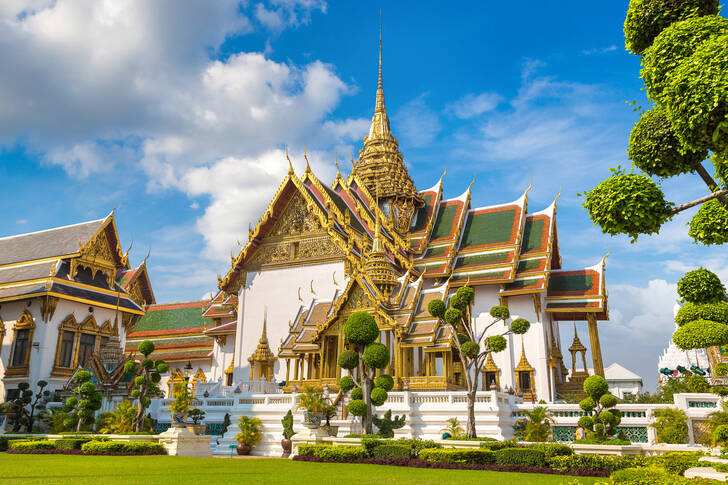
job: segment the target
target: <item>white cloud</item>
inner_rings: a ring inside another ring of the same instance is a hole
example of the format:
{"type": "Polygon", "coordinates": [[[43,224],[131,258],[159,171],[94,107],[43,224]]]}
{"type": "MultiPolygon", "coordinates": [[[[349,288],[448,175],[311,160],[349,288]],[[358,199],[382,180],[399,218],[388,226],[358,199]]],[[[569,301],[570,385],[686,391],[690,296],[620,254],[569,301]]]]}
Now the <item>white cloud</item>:
{"type": "Polygon", "coordinates": [[[606,54],[617,51],[617,45],[610,45],[610,46],[599,48],[594,48],[582,50],[582,55],[595,55],[606,54]]]}
{"type": "Polygon", "coordinates": [[[406,103],[391,116],[396,127],[397,137],[401,140],[403,144],[413,147],[419,147],[429,145],[441,130],[441,126],[438,115],[427,103],[427,94],[425,93],[413,99],[406,103]]]}
{"type": "Polygon", "coordinates": [[[457,118],[468,119],[476,117],[486,112],[494,110],[504,99],[497,93],[488,92],[477,95],[471,93],[467,94],[447,107],[447,110],[453,112],[457,118]]]}
{"type": "Polygon", "coordinates": [[[309,23],[311,12],[317,10],[325,13],[327,5],[325,1],[319,0],[273,0],[268,8],[262,3],[258,3],[255,7],[255,19],[269,30],[277,33],[287,27],[291,27],[309,23]]]}

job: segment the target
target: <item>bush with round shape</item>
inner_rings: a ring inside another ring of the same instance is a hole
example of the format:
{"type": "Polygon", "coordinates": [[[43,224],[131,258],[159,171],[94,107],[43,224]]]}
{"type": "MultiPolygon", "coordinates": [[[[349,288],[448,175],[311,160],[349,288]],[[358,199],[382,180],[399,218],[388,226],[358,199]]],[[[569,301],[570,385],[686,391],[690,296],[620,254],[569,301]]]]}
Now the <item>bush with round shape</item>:
{"type": "Polygon", "coordinates": [[[599,400],[600,405],[605,408],[609,408],[614,407],[617,403],[617,398],[613,395],[609,393],[602,395],[599,400]]]}
{"type": "Polygon", "coordinates": [[[144,384],[145,382],[145,378],[142,376],[136,376],[134,380],[135,385],[139,386],[144,384]]]}
{"type": "Polygon", "coordinates": [[[713,432],[713,438],[714,442],[718,445],[724,445],[728,444],[728,425],[718,425],[713,432]]]}
{"type": "Polygon", "coordinates": [[[496,353],[503,351],[507,347],[507,342],[504,336],[500,335],[496,335],[487,337],[490,351],[496,353]]]}
{"type": "Polygon", "coordinates": [[[510,312],[507,306],[503,305],[493,306],[490,310],[490,315],[494,318],[500,320],[507,320],[510,316],[510,312]]]}
{"type": "Polygon", "coordinates": [[[587,412],[591,411],[596,407],[596,403],[594,399],[590,397],[586,397],[588,398],[585,398],[579,402],[579,407],[583,410],[587,412]]]}
{"type": "Polygon", "coordinates": [[[154,366],[154,361],[151,359],[145,358],[141,360],[140,364],[144,369],[151,370],[154,366]]]}
{"type": "Polygon", "coordinates": [[[728,375],[728,363],[723,363],[721,362],[714,367],[712,371],[712,374],[717,377],[724,377],[728,375]]]}
{"type": "Polygon", "coordinates": [[[615,417],[611,412],[607,410],[603,410],[598,415],[600,422],[604,423],[605,425],[609,425],[614,424],[616,418],[615,417]]]}
{"type": "Polygon", "coordinates": [[[456,291],[456,295],[462,299],[466,304],[471,304],[474,300],[474,289],[468,286],[463,286],[456,291]]]}
{"type": "Polygon", "coordinates": [[[515,334],[525,334],[529,330],[530,326],[530,322],[523,318],[518,318],[513,321],[510,326],[510,330],[515,334]]]}
{"type": "Polygon", "coordinates": [[[347,342],[356,345],[367,345],[377,340],[380,333],[379,329],[372,315],[365,311],[359,311],[351,314],[348,318],[344,326],[344,336],[347,342]]]}
{"type": "Polygon", "coordinates": [[[362,355],[362,359],[365,365],[371,369],[383,369],[390,363],[390,353],[386,345],[378,343],[372,343],[366,347],[362,355]]]}
{"type": "Polygon", "coordinates": [[[698,211],[693,216],[689,224],[688,235],[693,238],[696,243],[699,242],[706,245],[720,245],[728,243],[728,208],[715,198],[702,204],[698,211]]]}
{"type": "Polygon", "coordinates": [[[673,335],[673,341],[677,346],[683,350],[688,350],[728,344],[728,325],[723,324],[706,320],[696,320],[683,325],[673,335]]]}
{"type": "Polygon", "coordinates": [[[138,345],[138,350],[142,355],[146,357],[152,353],[154,351],[155,347],[153,342],[148,340],[145,340],[138,345]]]}
{"type": "Polygon", "coordinates": [[[158,384],[161,380],[161,374],[158,372],[152,372],[150,376],[150,378],[153,383],[158,384]]]}
{"type": "Polygon", "coordinates": [[[609,387],[607,382],[602,376],[594,375],[589,377],[584,381],[583,385],[583,389],[585,393],[589,396],[596,402],[598,401],[601,396],[609,392],[609,387]]]}
{"type": "Polygon", "coordinates": [[[461,322],[462,318],[462,312],[456,308],[451,307],[447,309],[445,313],[444,320],[448,323],[452,325],[456,325],[461,322]]]}
{"type": "Polygon", "coordinates": [[[379,387],[389,392],[394,386],[394,382],[393,377],[387,374],[383,374],[375,378],[374,383],[376,387],[379,387]]]}
{"type": "Polygon", "coordinates": [[[136,363],[132,360],[128,360],[124,365],[124,372],[127,373],[132,373],[134,372],[136,368],[136,363]]]}
{"type": "Polygon", "coordinates": [[[387,391],[385,389],[378,387],[373,388],[370,395],[372,404],[375,406],[380,406],[386,402],[388,395],[387,391]]]}
{"type": "Polygon", "coordinates": [[[470,341],[470,337],[466,334],[461,332],[458,332],[457,335],[458,340],[461,345],[465,343],[466,342],[470,341]]]}
{"type": "Polygon", "coordinates": [[[339,366],[344,369],[353,369],[357,367],[359,363],[359,357],[358,353],[352,350],[343,350],[339,355],[337,361],[339,366]]]}
{"type": "Polygon", "coordinates": [[[650,98],[661,104],[664,100],[662,94],[667,84],[669,84],[672,71],[682,62],[689,58],[703,42],[714,36],[720,35],[728,31],[728,19],[715,15],[695,17],[673,23],[662,32],[645,52],[642,61],[641,75],[650,98]]]}
{"type": "Polygon", "coordinates": [[[480,351],[480,348],[477,342],[472,341],[468,341],[461,346],[461,350],[465,356],[471,359],[475,359],[478,355],[480,351]]]}
{"type": "Polygon", "coordinates": [[[163,360],[159,360],[155,362],[155,367],[158,373],[163,374],[169,371],[169,368],[167,364],[163,360]]]}
{"type": "Polygon", "coordinates": [[[726,289],[716,274],[704,268],[699,268],[685,274],[678,282],[677,287],[678,294],[684,301],[695,303],[714,303],[726,300],[726,289]]]}
{"type": "Polygon", "coordinates": [[[362,400],[363,398],[363,392],[361,388],[360,387],[356,387],[351,390],[350,398],[353,400],[362,400]]]}
{"type": "Polygon", "coordinates": [[[433,316],[439,318],[443,318],[446,310],[446,306],[443,300],[438,299],[434,299],[428,303],[428,312],[433,316]]]}
{"type": "Polygon", "coordinates": [[[708,149],[717,153],[728,149],[728,71],[728,33],[710,38],[700,44],[692,56],[679,64],[672,72],[669,83],[664,90],[664,105],[667,109],[672,126],[683,145],[694,150],[708,149]]]}
{"type": "Polygon", "coordinates": [[[458,294],[456,294],[451,296],[449,302],[451,307],[455,308],[461,311],[462,312],[464,312],[468,305],[468,302],[467,302],[461,298],[458,294]]]}
{"type": "Polygon", "coordinates": [[[702,304],[697,304],[688,302],[683,305],[677,313],[675,317],[675,321],[678,326],[682,326],[687,323],[696,320],[708,320],[724,324],[728,324],[728,302],[722,302],[702,304]]]}
{"type": "Polygon", "coordinates": [[[631,0],[628,9],[624,25],[625,42],[626,48],[637,55],[641,55],[653,42],[662,31],[675,22],[695,16],[716,15],[719,11],[719,0],[682,0],[668,3],[664,0],[631,0]]]}
{"type": "Polygon", "coordinates": [[[586,199],[583,205],[589,213],[591,220],[600,227],[603,232],[610,235],[625,234],[631,236],[633,243],[640,234],[650,234],[658,232],[663,223],[670,219],[669,212],[673,205],[665,200],[664,194],[657,184],[647,176],[642,174],[625,173],[615,169],[612,176],[603,181],[590,191],[584,193],[586,199]]]}
{"type": "Polygon", "coordinates": [[[593,420],[590,416],[583,416],[578,420],[578,425],[585,429],[589,430],[593,430],[594,421],[593,420]]]}
{"type": "Polygon", "coordinates": [[[649,174],[664,177],[668,177],[692,171],[696,165],[707,157],[707,150],[696,152],[683,149],[673,130],[669,120],[662,109],[656,108],[645,112],[632,130],[629,141],[628,156],[637,167],[649,174]]]}
{"type": "Polygon", "coordinates": [[[686,377],[684,382],[689,392],[696,393],[705,393],[709,391],[710,385],[705,377],[696,374],[691,376],[686,377]]]}
{"type": "Polygon", "coordinates": [[[351,390],[356,386],[355,382],[351,376],[344,376],[339,379],[339,385],[340,389],[344,392],[347,392],[351,390]]]}
{"type": "Polygon", "coordinates": [[[366,414],[367,406],[365,402],[360,399],[350,401],[347,407],[349,413],[355,416],[363,416],[366,414]]]}

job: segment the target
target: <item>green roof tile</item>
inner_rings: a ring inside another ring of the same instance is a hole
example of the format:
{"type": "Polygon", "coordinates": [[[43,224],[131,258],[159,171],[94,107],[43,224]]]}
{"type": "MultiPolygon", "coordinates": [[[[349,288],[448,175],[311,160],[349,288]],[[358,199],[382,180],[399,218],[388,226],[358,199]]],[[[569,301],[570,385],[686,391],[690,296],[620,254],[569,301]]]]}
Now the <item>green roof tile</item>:
{"type": "Polygon", "coordinates": [[[469,247],[486,245],[498,243],[505,243],[511,241],[512,230],[516,214],[515,208],[496,212],[489,212],[471,215],[468,219],[464,231],[463,241],[461,247],[469,247]]]}
{"type": "Polygon", "coordinates": [[[532,251],[540,248],[542,244],[542,240],[544,229],[544,219],[539,219],[535,220],[531,219],[526,221],[524,228],[523,238],[521,247],[521,251],[524,252],[532,251]]]}
{"type": "Polygon", "coordinates": [[[549,291],[553,292],[570,291],[581,291],[586,292],[592,289],[592,275],[588,274],[565,275],[563,276],[552,274],[549,284],[549,291]]]}
{"type": "Polygon", "coordinates": [[[423,257],[427,258],[445,255],[448,251],[450,248],[450,246],[439,246],[441,247],[428,248],[423,257]]]}
{"type": "Polygon", "coordinates": [[[204,320],[202,316],[202,305],[186,307],[165,309],[156,309],[152,308],[148,309],[146,313],[133,328],[132,333],[148,331],[171,330],[176,330],[188,328],[202,327],[204,320]]]}
{"type": "Polygon", "coordinates": [[[510,253],[506,251],[503,252],[481,254],[458,257],[455,267],[458,268],[464,266],[490,264],[510,261],[510,253]]]}
{"type": "Polygon", "coordinates": [[[419,208],[416,214],[416,223],[411,232],[418,232],[423,230],[427,222],[427,214],[429,209],[433,203],[435,196],[436,195],[432,193],[428,193],[424,198],[425,203],[423,207],[419,208]]]}
{"type": "Polygon", "coordinates": [[[534,259],[530,260],[520,261],[517,268],[517,272],[522,272],[531,270],[539,268],[541,264],[542,259],[534,259]]]}
{"type": "Polygon", "coordinates": [[[479,274],[470,274],[472,275],[464,274],[454,274],[451,279],[454,281],[467,280],[469,276],[471,280],[475,280],[485,278],[493,279],[494,278],[501,278],[507,276],[507,271],[500,272],[491,272],[479,274]]]}
{"type": "Polygon", "coordinates": [[[459,208],[458,204],[454,203],[450,205],[440,207],[437,214],[437,218],[432,231],[431,240],[447,237],[451,234],[454,221],[459,208]]]}

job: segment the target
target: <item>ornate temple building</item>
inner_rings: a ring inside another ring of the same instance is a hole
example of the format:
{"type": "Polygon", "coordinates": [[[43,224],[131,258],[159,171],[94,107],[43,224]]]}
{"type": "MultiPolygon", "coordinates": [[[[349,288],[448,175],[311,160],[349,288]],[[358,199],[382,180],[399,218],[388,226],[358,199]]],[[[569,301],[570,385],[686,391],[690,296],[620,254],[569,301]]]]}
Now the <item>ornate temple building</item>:
{"type": "MultiPolygon", "coordinates": [[[[557,235],[556,201],[539,211],[528,211],[529,186],[515,201],[480,207],[472,205],[473,183],[452,199],[444,196],[445,174],[432,186],[421,191],[415,186],[391,128],[385,105],[380,49],[379,74],[374,115],[351,174],[345,177],[338,171],[331,185],[317,178],[308,164],[300,177],[289,162],[289,170],[239,255],[232,257],[230,270],[219,281],[219,291],[203,313],[213,324],[203,332],[214,339],[210,377],[231,386],[256,378],[275,379],[288,391],[310,384],[335,390],[341,373],[336,356],[346,348],[341,329],[350,313],[364,309],[374,315],[381,331],[380,342],[389,347],[392,357],[388,372],[394,377],[396,389],[450,390],[463,388],[463,369],[453,352],[451,328],[430,317],[426,305],[435,298],[446,299],[464,284],[475,288],[474,314],[477,326],[491,323],[490,308],[496,304],[508,305],[513,319],[521,317],[531,321],[531,329],[523,336],[508,336],[508,349],[489,358],[484,372],[483,387],[511,390],[529,400],[557,400],[560,394],[578,392],[586,372],[569,377],[562,355],[558,322],[587,322],[593,373],[604,375],[597,323],[608,319],[603,258],[589,269],[563,270],[557,235]]],[[[491,329],[494,334],[507,330],[501,323],[491,329]]],[[[579,342],[578,352],[588,350],[579,342]]]]}
{"type": "Polygon", "coordinates": [[[28,382],[33,389],[38,380],[48,380],[48,390],[61,390],[66,387],[69,379],[80,367],[90,370],[103,390],[119,385],[123,378],[121,368],[126,358],[122,351],[128,331],[145,312],[146,307],[155,302],[146,267],[146,260],[134,269],[129,264],[128,251],[122,252],[113,212],[103,219],[26,234],[0,238],[0,400],[14,398],[18,382],[28,382]]]}

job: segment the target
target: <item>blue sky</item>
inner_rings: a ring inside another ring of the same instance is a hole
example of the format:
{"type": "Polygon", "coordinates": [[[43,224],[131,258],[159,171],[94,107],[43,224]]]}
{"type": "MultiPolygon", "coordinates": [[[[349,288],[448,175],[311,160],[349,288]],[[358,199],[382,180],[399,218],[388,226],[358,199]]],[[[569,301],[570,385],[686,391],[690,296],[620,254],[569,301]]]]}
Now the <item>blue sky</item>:
{"type": "MultiPolygon", "coordinates": [[[[0,76],[0,200],[0,237],[103,217],[117,205],[117,223],[125,245],[134,240],[133,259],[138,262],[151,248],[150,271],[158,301],[197,299],[215,288],[216,274],[227,272],[230,251],[246,240],[248,224],[254,224],[288,168],[281,149],[288,144],[296,168],[301,172],[304,143],[315,171],[325,180],[333,178],[335,155],[347,169],[351,150],[358,152],[373,109],[376,84],[379,5],[366,2],[326,3],[320,0],[186,2],[19,0],[0,5],[0,38],[5,76],[0,76]]],[[[728,279],[725,249],[694,246],[685,233],[686,213],[665,226],[661,234],[632,244],[624,237],[610,238],[593,227],[577,195],[609,175],[608,167],[631,165],[625,156],[628,134],[638,115],[627,102],[644,103],[638,59],[624,51],[622,27],[627,1],[605,2],[526,2],[513,7],[502,2],[470,2],[443,6],[442,2],[388,2],[384,12],[384,87],[393,130],[418,188],[431,187],[447,165],[446,196],[460,195],[477,172],[473,204],[485,205],[515,200],[533,179],[529,209],[544,209],[561,190],[558,206],[559,243],[565,268],[591,266],[609,251],[607,275],[612,320],[601,326],[605,363],[617,361],[643,375],[649,388],[654,385],[657,355],[670,339],[676,280],[686,270],[704,264],[728,279]]],[[[667,195],[678,203],[704,194],[697,176],[686,175],[663,184],[667,195]]]]}

